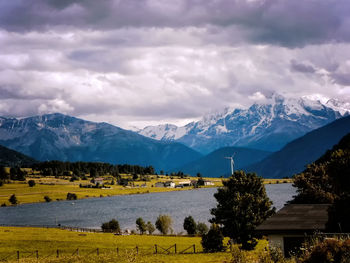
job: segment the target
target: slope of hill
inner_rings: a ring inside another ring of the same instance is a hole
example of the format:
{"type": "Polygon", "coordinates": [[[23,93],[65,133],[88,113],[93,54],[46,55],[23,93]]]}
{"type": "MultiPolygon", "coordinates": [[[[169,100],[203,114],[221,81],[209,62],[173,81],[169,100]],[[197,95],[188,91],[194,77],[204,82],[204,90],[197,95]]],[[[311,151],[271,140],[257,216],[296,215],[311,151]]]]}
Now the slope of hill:
{"type": "Polygon", "coordinates": [[[257,103],[246,109],[231,109],[227,108],[223,111],[206,116],[200,121],[190,123],[182,127],[178,127],[170,124],[155,126],[149,126],[138,132],[142,135],[159,140],[168,141],[177,141],[203,153],[207,153],[220,148],[228,146],[235,146],[252,148],[270,151],[275,151],[279,150],[287,143],[315,129],[323,126],[341,117],[348,115],[350,110],[350,103],[345,103],[332,99],[325,103],[304,97],[298,99],[286,98],[282,96],[274,94],[266,103],[257,103]]]}
{"type": "Polygon", "coordinates": [[[224,158],[231,156],[235,153],[234,162],[235,160],[235,168],[236,170],[248,165],[260,161],[272,153],[260,150],[246,148],[234,147],[225,147],[217,150],[201,158],[183,166],[178,169],[182,171],[187,174],[194,176],[199,172],[202,176],[207,177],[212,177],[229,176],[231,172],[230,164],[230,160],[224,158]]]}
{"type": "Polygon", "coordinates": [[[258,175],[268,178],[280,178],[288,176],[289,177],[304,170],[306,165],[315,161],[327,150],[331,148],[344,136],[350,132],[350,116],[348,116],[335,121],[325,126],[315,130],[291,142],[279,151],[274,153],[265,159],[259,162],[244,168],[247,171],[254,171],[258,173],[258,175]]]}
{"type": "Polygon", "coordinates": [[[37,161],[27,156],[16,151],[12,150],[0,145],[0,166],[16,167],[17,166],[28,166],[36,162],[38,162],[37,161]]]}
{"type": "Polygon", "coordinates": [[[199,153],[179,143],[157,141],[106,123],[96,123],[56,113],[40,116],[31,117],[20,120],[16,119],[0,118],[0,144],[23,153],[41,161],[50,160],[75,161],[95,161],[124,164],[125,163],[143,165],[151,165],[158,169],[166,170],[177,167],[201,157],[199,153]]]}

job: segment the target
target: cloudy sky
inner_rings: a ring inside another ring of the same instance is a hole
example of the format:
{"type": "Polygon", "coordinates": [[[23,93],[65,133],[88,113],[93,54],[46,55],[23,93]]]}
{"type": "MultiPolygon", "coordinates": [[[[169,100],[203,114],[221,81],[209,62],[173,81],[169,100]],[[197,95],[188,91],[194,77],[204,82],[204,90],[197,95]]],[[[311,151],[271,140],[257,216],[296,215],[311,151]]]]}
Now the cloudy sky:
{"type": "Polygon", "coordinates": [[[55,112],[59,112],[95,121],[104,121],[124,127],[163,123],[184,124],[211,111],[226,107],[245,107],[275,92],[289,96],[318,95],[350,101],[350,0],[344,0],[108,0],[0,0],[0,116],[22,117],[55,112]]]}

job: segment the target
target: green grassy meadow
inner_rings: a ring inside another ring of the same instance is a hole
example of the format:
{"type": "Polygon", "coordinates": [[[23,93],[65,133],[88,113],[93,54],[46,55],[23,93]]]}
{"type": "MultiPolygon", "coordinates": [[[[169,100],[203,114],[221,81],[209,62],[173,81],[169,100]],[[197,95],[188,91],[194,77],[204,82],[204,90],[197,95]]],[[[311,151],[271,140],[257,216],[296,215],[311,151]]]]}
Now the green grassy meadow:
{"type": "MultiPolygon", "coordinates": [[[[75,193],[79,199],[95,197],[103,197],[117,195],[142,194],[160,192],[191,190],[194,187],[174,188],[154,187],[155,183],[165,181],[171,180],[177,183],[187,180],[192,180],[197,178],[175,178],[171,179],[165,176],[151,176],[151,180],[146,182],[142,181],[136,181],[133,186],[108,185],[110,188],[103,189],[99,188],[80,188],[78,184],[89,184],[89,180],[81,180],[70,182],[69,179],[56,178],[52,177],[43,177],[39,175],[25,178],[27,181],[12,181],[0,187],[0,205],[3,204],[10,205],[9,198],[12,194],[15,194],[18,200],[19,204],[41,202],[45,202],[44,196],[49,196],[54,201],[65,200],[68,192],[75,193]],[[36,184],[34,187],[29,187],[27,182],[29,180],[35,180],[36,184]]],[[[263,183],[268,184],[291,182],[291,179],[265,179],[263,183]]],[[[222,186],[222,179],[218,178],[204,178],[213,182],[214,186],[203,186],[206,187],[218,187],[222,186]]],[[[106,177],[106,181],[112,181],[112,177],[106,177]]]]}
{"type": "MultiPolygon", "coordinates": [[[[185,262],[230,262],[231,256],[230,252],[210,253],[203,253],[199,237],[172,236],[135,235],[125,236],[115,235],[108,233],[86,233],[50,228],[16,227],[0,227],[0,261],[5,259],[11,262],[17,262],[17,251],[19,251],[20,258],[20,262],[185,262]],[[172,249],[170,254],[154,254],[155,249],[154,244],[158,244],[158,251],[163,252],[160,247],[167,248],[175,244],[177,245],[177,254],[174,254],[174,249],[172,249]],[[193,244],[196,248],[196,254],[178,254],[185,249],[191,247],[187,252],[193,252],[193,244]],[[59,251],[59,258],[57,258],[57,248],[59,251]],[[138,255],[136,252],[136,245],[138,248],[138,255]],[[80,250],[77,256],[77,249],[80,250]],[[97,247],[99,255],[97,257],[97,247]]],[[[254,251],[247,252],[248,258],[255,259],[259,253],[263,253],[268,242],[262,239],[254,251]]]]}

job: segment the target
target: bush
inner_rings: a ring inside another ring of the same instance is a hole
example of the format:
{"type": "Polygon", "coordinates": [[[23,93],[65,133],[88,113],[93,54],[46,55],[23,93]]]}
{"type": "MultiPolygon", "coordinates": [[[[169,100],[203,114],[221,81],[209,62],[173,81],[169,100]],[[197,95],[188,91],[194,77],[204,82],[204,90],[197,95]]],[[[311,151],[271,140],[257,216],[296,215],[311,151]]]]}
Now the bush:
{"type": "Polygon", "coordinates": [[[108,232],[119,233],[117,234],[121,233],[121,228],[120,230],[119,222],[117,220],[113,219],[110,221],[102,224],[101,228],[103,232],[108,232]]]}
{"type": "Polygon", "coordinates": [[[66,201],[67,200],[77,200],[77,195],[74,193],[67,193],[66,201]]]}
{"type": "Polygon", "coordinates": [[[34,187],[36,184],[34,180],[29,180],[28,183],[29,187],[34,187]]]}
{"type": "Polygon", "coordinates": [[[153,224],[149,221],[148,220],[146,227],[147,225],[147,230],[150,235],[156,230],[153,224]]]}
{"type": "Polygon", "coordinates": [[[47,202],[51,202],[52,200],[49,196],[45,195],[47,196],[44,196],[44,200],[47,202]]]}
{"type": "Polygon", "coordinates": [[[215,224],[213,224],[210,229],[208,233],[202,236],[202,238],[201,242],[204,252],[211,252],[209,253],[223,251],[224,247],[223,245],[223,241],[224,237],[219,227],[215,224]]]}
{"type": "Polygon", "coordinates": [[[168,215],[159,215],[157,219],[155,224],[157,229],[163,234],[165,235],[168,234],[169,231],[173,232],[171,225],[172,225],[172,218],[168,215]]]}
{"type": "Polygon", "coordinates": [[[17,198],[15,194],[14,194],[10,196],[9,201],[12,205],[14,205],[18,204],[18,202],[17,198]]]}
{"type": "Polygon", "coordinates": [[[189,235],[193,235],[196,234],[197,230],[197,225],[192,216],[189,216],[184,219],[183,227],[185,231],[186,230],[189,235]]]}
{"type": "Polygon", "coordinates": [[[327,239],[322,242],[317,243],[309,248],[311,249],[306,251],[302,257],[300,262],[303,263],[335,263],[333,262],[345,263],[349,262],[350,256],[350,239],[344,240],[331,239],[327,239]]]}
{"type": "Polygon", "coordinates": [[[232,258],[231,263],[245,263],[247,262],[247,258],[245,252],[242,251],[236,246],[235,245],[232,249],[231,254],[232,254],[232,258]]]}
{"type": "Polygon", "coordinates": [[[143,219],[141,217],[137,219],[136,222],[136,226],[137,230],[141,233],[139,234],[144,234],[147,230],[147,226],[143,219]]]}
{"type": "Polygon", "coordinates": [[[197,225],[197,233],[202,236],[202,235],[207,234],[209,229],[208,228],[206,224],[202,222],[198,222],[197,225]]]}

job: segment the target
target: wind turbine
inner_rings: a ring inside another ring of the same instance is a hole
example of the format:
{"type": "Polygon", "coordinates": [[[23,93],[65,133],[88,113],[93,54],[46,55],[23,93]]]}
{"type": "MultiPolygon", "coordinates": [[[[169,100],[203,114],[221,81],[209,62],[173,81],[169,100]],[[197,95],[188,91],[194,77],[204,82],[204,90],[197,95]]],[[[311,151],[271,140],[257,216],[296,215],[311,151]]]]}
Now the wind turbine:
{"type": "Polygon", "coordinates": [[[235,174],[234,173],[234,159],[233,159],[236,153],[235,153],[230,157],[224,157],[225,159],[229,159],[230,160],[231,168],[231,175],[235,174]]]}

